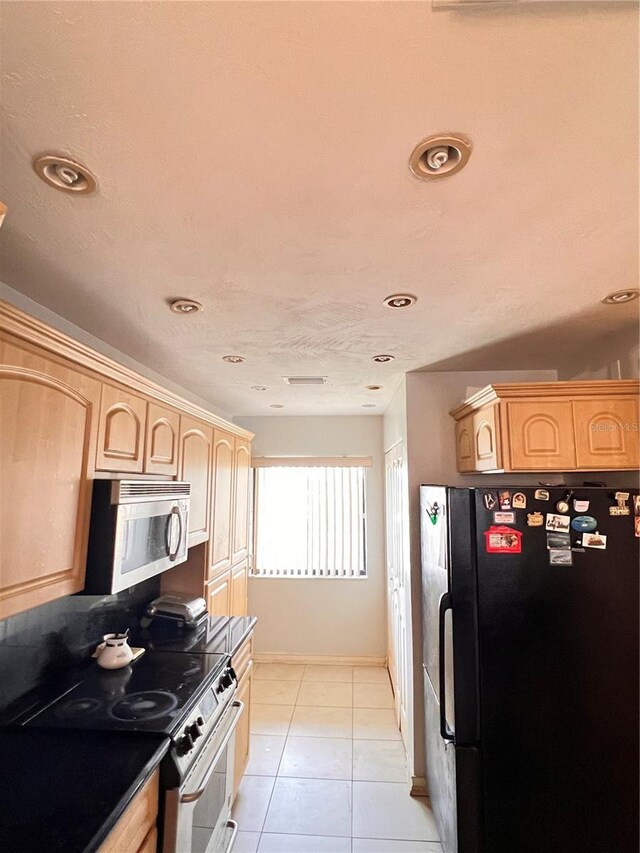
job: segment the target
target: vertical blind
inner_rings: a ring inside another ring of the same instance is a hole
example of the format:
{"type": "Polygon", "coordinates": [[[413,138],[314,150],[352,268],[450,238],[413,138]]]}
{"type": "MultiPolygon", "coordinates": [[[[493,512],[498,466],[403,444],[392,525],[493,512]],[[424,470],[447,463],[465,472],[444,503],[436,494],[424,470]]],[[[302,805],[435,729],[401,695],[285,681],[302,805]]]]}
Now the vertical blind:
{"type": "Polygon", "coordinates": [[[255,513],[256,535],[253,574],[261,576],[288,577],[328,577],[335,578],[366,576],[365,533],[365,467],[258,467],[255,471],[255,513]]]}

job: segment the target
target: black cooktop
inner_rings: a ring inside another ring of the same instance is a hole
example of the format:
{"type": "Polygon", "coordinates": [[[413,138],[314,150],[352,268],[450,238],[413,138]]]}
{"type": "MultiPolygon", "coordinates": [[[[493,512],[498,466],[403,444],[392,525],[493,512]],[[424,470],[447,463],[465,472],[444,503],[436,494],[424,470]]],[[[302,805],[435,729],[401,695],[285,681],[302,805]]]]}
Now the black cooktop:
{"type": "Polygon", "coordinates": [[[149,651],[137,661],[122,669],[108,671],[94,664],[83,672],[81,680],[50,704],[32,711],[28,719],[21,721],[23,725],[51,728],[142,731],[171,735],[179,728],[184,717],[202,694],[229,662],[228,654],[176,654],[175,652],[149,651]]]}

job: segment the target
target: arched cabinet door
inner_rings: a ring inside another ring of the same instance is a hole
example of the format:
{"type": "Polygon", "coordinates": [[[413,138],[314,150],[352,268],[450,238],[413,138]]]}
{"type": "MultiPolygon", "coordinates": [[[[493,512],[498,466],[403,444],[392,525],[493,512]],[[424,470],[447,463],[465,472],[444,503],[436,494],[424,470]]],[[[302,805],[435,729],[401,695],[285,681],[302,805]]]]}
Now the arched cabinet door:
{"type": "Polygon", "coordinates": [[[251,464],[251,447],[249,442],[243,439],[235,438],[235,474],[233,525],[233,544],[232,564],[234,565],[248,557],[249,545],[250,472],[251,464]]]}
{"type": "Polygon", "coordinates": [[[518,471],[570,470],[576,468],[576,459],[573,426],[572,402],[540,399],[535,401],[508,401],[506,405],[509,439],[510,470],[518,471]]]}
{"type": "Polygon", "coordinates": [[[96,466],[96,470],[139,473],[143,471],[143,462],[147,403],[145,399],[129,393],[120,387],[104,384],[102,388],[96,466]]]}
{"type": "Polygon", "coordinates": [[[0,619],[60,597],[79,591],[84,587],[86,555],[90,514],[92,477],[101,386],[99,381],[33,352],[28,346],[3,337],[0,341],[0,543],[0,619]]]}
{"type": "Polygon", "coordinates": [[[180,452],[179,479],[191,482],[191,495],[189,515],[189,534],[188,543],[189,547],[206,541],[209,537],[211,518],[211,487],[213,428],[203,422],[181,415],[180,422],[180,452]]]}
{"type": "Polygon", "coordinates": [[[215,429],[214,434],[213,471],[213,530],[210,550],[209,577],[212,577],[229,568],[232,564],[233,516],[234,454],[234,436],[221,430],[215,429]]]}
{"type": "Polygon", "coordinates": [[[640,462],[640,415],[638,399],[634,397],[585,400],[573,401],[576,441],[577,463],[579,469],[610,470],[638,469],[640,462]]]}
{"type": "Polygon", "coordinates": [[[178,412],[166,408],[155,403],[149,402],[147,410],[147,417],[144,462],[144,473],[172,475],[177,475],[178,469],[179,431],[180,417],[178,412]]]}

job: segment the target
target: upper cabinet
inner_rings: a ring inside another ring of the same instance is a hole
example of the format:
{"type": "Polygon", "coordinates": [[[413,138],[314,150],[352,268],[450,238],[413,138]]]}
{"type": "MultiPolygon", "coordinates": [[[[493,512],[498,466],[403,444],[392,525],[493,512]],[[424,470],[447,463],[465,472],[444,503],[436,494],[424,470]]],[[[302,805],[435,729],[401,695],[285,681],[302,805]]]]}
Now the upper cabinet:
{"type": "Polygon", "coordinates": [[[144,472],[153,474],[178,475],[178,458],[180,431],[180,416],[178,412],[149,401],[147,410],[145,450],[144,457],[144,472]]]}
{"type": "Polygon", "coordinates": [[[224,431],[216,429],[214,433],[213,474],[213,533],[210,545],[209,577],[212,577],[232,566],[233,528],[234,452],[234,436],[224,431]]]}
{"type": "Polygon", "coordinates": [[[101,396],[101,383],[60,360],[55,360],[37,349],[0,333],[0,492],[2,507],[0,515],[0,618],[83,589],[90,510],[92,477],[96,450],[96,437],[101,396]]]}
{"type": "Polygon", "coordinates": [[[485,387],[450,413],[456,421],[456,453],[459,473],[492,472],[517,472],[634,470],[639,466],[639,403],[640,382],[636,380],[563,382],[519,384],[502,384],[485,387]]]}
{"type": "Polygon", "coordinates": [[[248,557],[249,549],[249,518],[250,496],[251,445],[248,441],[236,437],[235,441],[234,488],[233,535],[232,545],[233,549],[232,561],[234,565],[248,557]]]}
{"type": "Polygon", "coordinates": [[[141,473],[144,467],[144,453],[147,401],[142,397],[132,394],[121,388],[103,383],[98,435],[98,446],[96,460],[96,470],[141,473]]]}
{"type": "Polygon", "coordinates": [[[213,428],[198,420],[182,416],[180,420],[180,450],[179,479],[191,482],[191,498],[189,512],[189,534],[188,545],[191,546],[209,540],[210,526],[211,488],[213,471],[212,464],[213,428]]]}

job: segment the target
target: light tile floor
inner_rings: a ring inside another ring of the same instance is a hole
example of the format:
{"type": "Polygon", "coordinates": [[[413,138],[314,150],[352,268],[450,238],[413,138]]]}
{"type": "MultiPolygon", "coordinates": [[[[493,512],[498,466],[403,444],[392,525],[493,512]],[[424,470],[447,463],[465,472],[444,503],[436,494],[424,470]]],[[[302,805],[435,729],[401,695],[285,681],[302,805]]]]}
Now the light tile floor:
{"type": "Polygon", "coordinates": [[[381,667],[362,667],[315,665],[257,664],[252,688],[251,757],[232,812],[240,827],[233,853],[442,853],[432,814],[425,800],[410,797],[403,743],[395,721],[392,692],[387,671],[381,667]]]}

